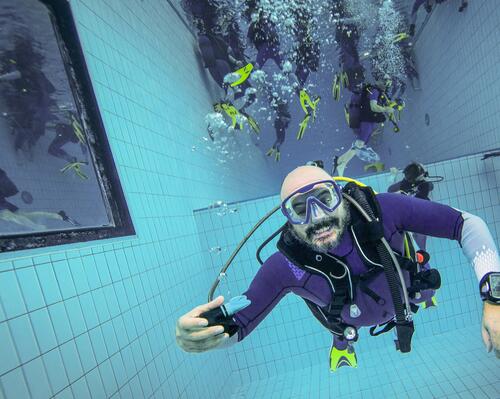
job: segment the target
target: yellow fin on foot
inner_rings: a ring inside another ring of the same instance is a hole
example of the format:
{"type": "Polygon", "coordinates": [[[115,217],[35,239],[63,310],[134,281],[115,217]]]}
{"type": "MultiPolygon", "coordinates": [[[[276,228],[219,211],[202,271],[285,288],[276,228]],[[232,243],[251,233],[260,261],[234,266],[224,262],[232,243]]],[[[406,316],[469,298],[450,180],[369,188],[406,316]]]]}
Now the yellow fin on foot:
{"type": "Polygon", "coordinates": [[[357,358],[354,349],[353,345],[348,345],[346,349],[341,350],[332,345],[330,352],[330,371],[335,372],[341,367],[345,366],[350,367],[357,368],[357,358]]]}
{"type": "Polygon", "coordinates": [[[248,64],[241,68],[235,71],[236,74],[240,75],[240,78],[234,82],[230,84],[231,88],[241,84],[247,80],[251,73],[253,69],[253,64],[249,63],[248,64]]]}

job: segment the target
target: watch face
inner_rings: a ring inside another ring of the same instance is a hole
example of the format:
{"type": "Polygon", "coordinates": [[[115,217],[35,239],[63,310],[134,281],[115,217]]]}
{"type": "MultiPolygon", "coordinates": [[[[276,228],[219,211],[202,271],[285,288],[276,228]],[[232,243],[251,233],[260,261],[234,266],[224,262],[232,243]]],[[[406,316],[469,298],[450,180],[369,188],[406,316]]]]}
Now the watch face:
{"type": "Polygon", "coordinates": [[[490,281],[491,296],[496,299],[500,299],[500,273],[498,274],[491,275],[489,279],[490,281]]]}

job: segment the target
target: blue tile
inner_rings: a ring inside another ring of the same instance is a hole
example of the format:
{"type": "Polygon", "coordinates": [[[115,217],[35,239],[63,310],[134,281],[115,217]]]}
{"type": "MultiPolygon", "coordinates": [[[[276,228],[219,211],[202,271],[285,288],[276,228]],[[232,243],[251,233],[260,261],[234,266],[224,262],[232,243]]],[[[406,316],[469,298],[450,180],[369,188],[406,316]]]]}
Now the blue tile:
{"type": "Polygon", "coordinates": [[[105,256],[107,265],[108,265],[111,277],[111,280],[114,282],[118,281],[122,279],[118,262],[114,252],[110,251],[104,254],[105,256]]]}
{"type": "Polygon", "coordinates": [[[24,371],[29,388],[33,399],[44,399],[49,397],[52,395],[52,391],[48,381],[48,379],[42,359],[40,357],[22,366],[24,371]]]}
{"type": "Polygon", "coordinates": [[[116,380],[116,382],[118,386],[119,387],[123,386],[127,380],[127,376],[124,364],[120,352],[118,352],[118,353],[111,357],[110,360],[116,380]]]}
{"type": "Polygon", "coordinates": [[[89,372],[86,376],[87,384],[89,388],[92,398],[105,398],[106,394],[104,388],[98,369],[97,368],[89,372]]]}
{"type": "Polygon", "coordinates": [[[119,391],[121,399],[133,399],[133,395],[131,389],[129,385],[126,385],[119,391]]]}
{"type": "Polygon", "coordinates": [[[123,317],[119,316],[112,320],[112,321],[116,334],[116,338],[118,342],[118,347],[121,348],[125,347],[128,343],[130,341],[127,335],[125,327],[123,317]]]}
{"type": "Polygon", "coordinates": [[[99,370],[107,396],[110,397],[114,393],[115,393],[118,388],[116,382],[114,373],[112,368],[111,363],[108,359],[99,366],[99,370]]]}
{"type": "Polygon", "coordinates": [[[1,341],[0,350],[0,375],[3,374],[19,365],[19,358],[17,354],[16,348],[7,324],[8,323],[0,323],[0,343],[1,341]]]}
{"type": "Polygon", "coordinates": [[[99,324],[99,320],[97,314],[97,313],[91,293],[87,293],[80,296],[79,299],[83,315],[88,329],[92,329],[99,324]]]}
{"type": "Polygon", "coordinates": [[[18,279],[28,312],[45,306],[43,295],[35,270],[32,268],[24,268],[16,271],[18,279]]]}
{"type": "Polygon", "coordinates": [[[98,289],[92,292],[92,294],[96,308],[100,324],[110,319],[110,316],[108,308],[106,302],[103,289],[98,289]]]}
{"type": "Polygon", "coordinates": [[[60,345],[73,337],[71,327],[66,311],[66,309],[63,302],[59,302],[48,307],[49,312],[53,325],[57,340],[60,345]]]}
{"type": "Polygon", "coordinates": [[[89,334],[94,351],[95,356],[98,363],[100,363],[109,357],[103,335],[100,327],[94,329],[89,331],[89,334]]]}
{"type": "Polygon", "coordinates": [[[113,318],[117,316],[120,312],[120,308],[118,302],[113,286],[103,287],[104,294],[111,318],[113,318]]]}
{"type": "Polygon", "coordinates": [[[77,349],[74,341],[72,340],[60,346],[60,351],[67,374],[71,383],[81,376],[83,372],[77,349]]]}
{"type": "Polygon", "coordinates": [[[106,258],[103,253],[99,253],[94,255],[94,258],[95,262],[100,278],[100,280],[103,286],[107,285],[112,283],[111,276],[106,262],[106,258]]]}
{"type": "Polygon", "coordinates": [[[40,355],[40,353],[33,330],[31,326],[29,315],[25,315],[16,318],[9,321],[9,325],[20,359],[22,363],[26,362],[40,355]]]}
{"type": "Polygon", "coordinates": [[[76,336],[82,333],[87,330],[84,318],[80,305],[78,298],[73,298],[65,301],[65,305],[68,316],[74,336],[76,336]]]}
{"type": "Polygon", "coordinates": [[[133,354],[136,366],[139,370],[143,368],[145,364],[144,356],[143,355],[142,350],[138,341],[136,340],[130,344],[133,354]]]}
{"type": "Polygon", "coordinates": [[[0,377],[0,384],[3,388],[5,395],[7,399],[13,398],[18,399],[30,399],[31,395],[29,391],[21,368],[18,368],[0,377]]]}
{"type": "Polygon", "coordinates": [[[85,271],[90,289],[95,289],[102,286],[96,267],[94,260],[92,256],[86,256],[82,258],[82,259],[84,270],[85,271]]]}
{"type": "Polygon", "coordinates": [[[94,356],[93,348],[90,339],[89,334],[85,333],[75,339],[75,343],[77,347],[84,373],[88,372],[91,369],[97,365],[97,362],[94,356]]]}
{"type": "Polygon", "coordinates": [[[130,382],[130,387],[132,391],[132,397],[137,398],[141,397],[145,397],[138,377],[136,375],[130,382]]]}
{"type": "Polygon", "coordinates": [[[92,399],[89,389],[87,385],[87,381],[85,377],[82,378],[74,382],[71,386],[71,388],[74,398],[81,399],[92,399]]]}
{"type": "Polygon", "coordinates": [[[87,279],[87,277],[84,266],[82,261],[79,257],[78,259],[73,259],[70,264],[71,268],[70,269],[77,294],[81,295],[82,294],[89,291],[90,289],[87,279]]]}
{"type": "Polygon", "coordinates": [[[50,254],[51,261],[54,263],[59,261],[66,260],[66,256],[65,252],[57,252],[59,253],[54,253],[50,254]]]}
{"type": "Polygon", "coordinates": [[[126,374],[128,379],[132,378],[132,376],[136,374],[137,370],[132,350],[130,346],[129,346],[125,348],[120,352],[122,356],[124,365],[126,370],[126,374]]]}
{"type": "Polygon", "coordinates": [[[74,399],[74,396],[72,392],[71,387],[69,387],[60,392],[55,396],[54,395],[54,399],[74,399]]]}
{"type": "Polygon", "coordinates": [[[118,342],[116,338],[116,334],[113,325],[111,321],[102,324],[101,328],[105,341],[108,353],[111,355],[118,351],[118,342]]]}
{"type": "Polygon", "coordinates": [[[36,266],[36,270],[39,280],[44,296],[46,304],[49,305],[56,302],[59,302],[62,298],[56,278],[53,271],[52,265],[50,263],[36,266]]]}
{"type": "Polygon", "coordinates": [[[10,271],[14,269],[14,266],[12,261],[0,261],[0,273],[8,270],[10,271]]]}
{"type": "Polygon", "coordinates": [[[26,308],[16,276],[14,271],[10,271],[6,272],[0,272],[0,298],[3,304],[3,307],[7,318],[11,318],[26,313],[26,308]]]}
{"type": "Polygon", "coordinates": [[[50,256],[46,255],[36,255],[38,256],[34,256],[33,259],[34,265],[39,265],[47,263],[51,263],[50,256]]]}
{"type": "Polygon", "coordinates": [[[63,298],[66,299],[72,297],[76,295],[76,290],[70,270],[69,264],[67,260],[58,261],[53,263],[53,267],[60,289],[63,298]]]}
{"type": "Polygon", "coordinates": [[[67,386],[68,386],[69,382],[62,358],[59,348],[55,348],[42,356],[46,369],[47,374],[51,385],[54,392],[58,392],[67,386]]]}

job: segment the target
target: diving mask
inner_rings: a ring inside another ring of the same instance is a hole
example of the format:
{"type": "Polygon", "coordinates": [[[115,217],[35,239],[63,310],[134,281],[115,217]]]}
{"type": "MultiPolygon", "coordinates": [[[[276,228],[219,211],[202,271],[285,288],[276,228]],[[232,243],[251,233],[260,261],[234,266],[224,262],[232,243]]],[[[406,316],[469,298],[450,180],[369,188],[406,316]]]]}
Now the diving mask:
{"type": "Polygon", "coordinates": [[[307,185],[297,190],[290,195],[282,202],[281,207],[282,212],[287,218],[290,223],[295,224],[306,224],[310,223],[313,217],[317,218],[322,212],[329,213],[333,212],[340,204],[342,199],[340,187],[332,180],[326,180],[322,181],[316,182],[307,185]]]}

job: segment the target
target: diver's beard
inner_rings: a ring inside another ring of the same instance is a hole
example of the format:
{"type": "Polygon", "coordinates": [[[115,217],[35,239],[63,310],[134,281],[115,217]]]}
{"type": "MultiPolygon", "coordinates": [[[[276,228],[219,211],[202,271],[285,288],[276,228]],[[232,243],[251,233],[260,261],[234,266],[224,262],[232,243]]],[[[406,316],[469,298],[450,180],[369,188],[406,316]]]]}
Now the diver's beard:
{"type": "Polygon", "coordinates": [[[310,227],[304,232],[299,232],[292,228],[290,230],[293,236],[305,244],[311,249],[317,252],[326,252],[329,250],[333,249],[339,245],[350,222],[350,212],[349,207],[342,203],[338,210],[338,215],[333,216],[326,218],[310,227]],[[314,240],[314,232],[326,226],[332,226],[335,230],[336,236],[332,239],[326,240],[321,243],[317,243],[318,240],[314,240]]]}

